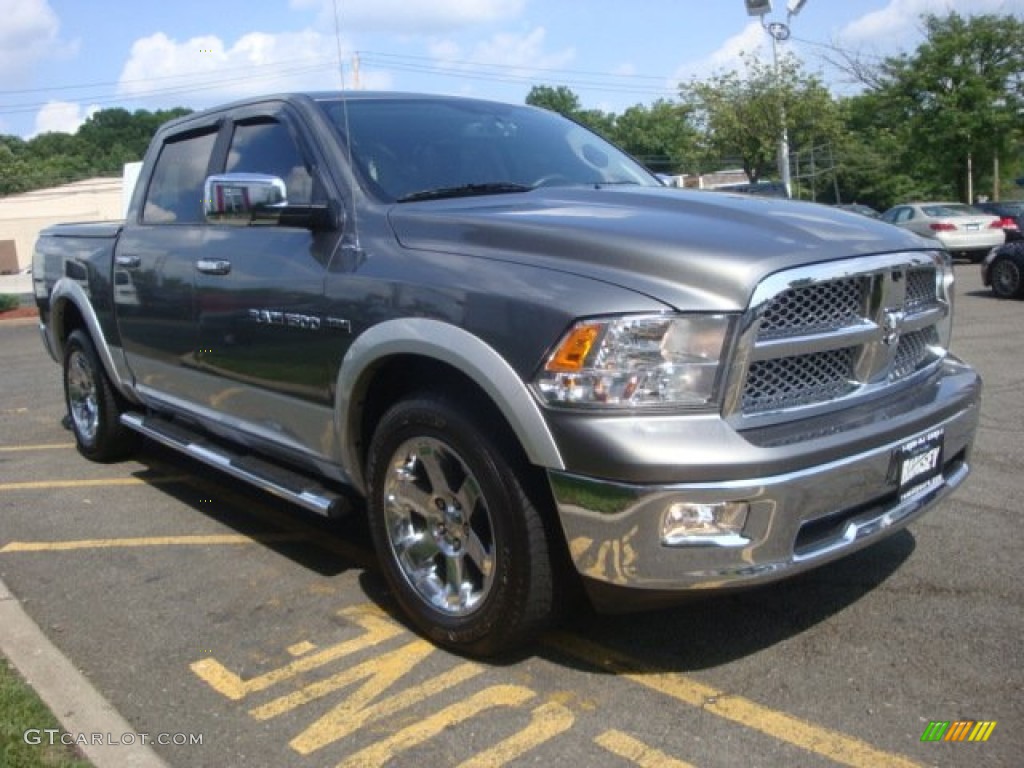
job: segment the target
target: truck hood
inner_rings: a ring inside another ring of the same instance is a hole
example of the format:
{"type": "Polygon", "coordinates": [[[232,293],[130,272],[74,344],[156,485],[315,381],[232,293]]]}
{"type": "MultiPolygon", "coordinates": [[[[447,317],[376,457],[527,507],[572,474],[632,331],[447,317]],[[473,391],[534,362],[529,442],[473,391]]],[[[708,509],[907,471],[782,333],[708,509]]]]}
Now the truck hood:
{"type": "Polygon", "coordinates": [[[396,204],[388,214],[395,233],[403,247],[512,261],[600,280],[636,291],[680,310],[731,311],[745,308],[758,282],[771,273],[800,265],[885,252],[934,249],[935,244],[909,232],[863,216],[817,204],[715,192],[633,187],[543,188],[525,193],[396,204]]]}

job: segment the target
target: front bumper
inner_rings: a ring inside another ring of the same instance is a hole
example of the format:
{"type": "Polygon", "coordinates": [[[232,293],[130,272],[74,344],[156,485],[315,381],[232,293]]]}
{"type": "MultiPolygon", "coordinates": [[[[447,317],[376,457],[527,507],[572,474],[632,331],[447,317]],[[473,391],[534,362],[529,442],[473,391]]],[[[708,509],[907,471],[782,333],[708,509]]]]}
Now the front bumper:
{"type": "MultiPolygon", "coordinates": [[[[832,429],[797,443],[806,463],[800,467],[762,476],[756,470],[774,466],[769,457],[783,453],[792,461],[794,444],[787,439],[774,446],[763,441],[759,447],[729,468],[730,479],[720,482],[646,483],[614,481],[549,469],[549,479],[574,564],[585,580],[599,585],[630,588],[653,593],[745,587],[775,581],[853,552],[900,530],[961,484],[969,473],[968,463],[979,416],[981,383],[973,371],[951,360],[933,385],[906,396],[900,404],[917,406],[901,415],[905,430],[894,430],[887,409],[878,404],[878,422],[862,417],[844,431],[841,414],[831,414],[832,429]],[[750,507],[741,535],[703,542],[669,546],[662,541],[661,527],[666,508],[675,503],[716,504],[743,501],[750,507]],[[923,494],[904,499],[900,496],[897,466],[901,448],[908,440],[942,429],[944,437],[940,481],[923,494]],[[875,443],[865,448],[865,434],[874,432],[875,443]],[[929,391],[931,402],[925,406],[918,398],[929,391]],[[736,479],[736,473],[744,471],[749,479],[736,479]]],[[[599,605],[602,609],[627,610],[629,606],[599,605]]]]}

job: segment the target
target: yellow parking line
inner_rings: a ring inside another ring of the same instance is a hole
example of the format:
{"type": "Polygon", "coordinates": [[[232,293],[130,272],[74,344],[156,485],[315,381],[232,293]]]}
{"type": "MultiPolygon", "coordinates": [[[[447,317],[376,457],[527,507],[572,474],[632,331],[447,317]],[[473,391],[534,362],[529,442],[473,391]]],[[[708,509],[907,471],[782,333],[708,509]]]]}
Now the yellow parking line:
{"type": "Polygon", "coordinates": [[[613,729],[599,735],[593,740],[607,750],[642,768],[694,768],[691,764],[671,757],[667,754],[636,739],[623,732],[613,729]]]}
{"type": "Polygon", "coordinates": [[[920,768],[920,764],[900,755],[883,751],[861,740],[772,709],[738,695],[726,694],[684,675],[665,671],[616,651],[568,634],[556,633],[547,637],[547,642],[568,655],[584,660],[594,666],[690,705],[758,731],[843,765],[866,768],[884,765],[890,768],[920,768]]]}
{"type": "Polygon", "coordinates": [[[164,476],[147,478],[129,477],[57,481],[35,481],[0,483],[0,491],[42,490],[72,488],[93,487],[114,487],[138,485],[153,485],[180,482],[185,480],[185,476],[164,476]]]}
{"type": "Polygon", "coordinates": [[[285,532],[252,535],[234,534],[173,536],[74,540],[72,541],[26,542],[12,541],[0,548],[0,554],[16,552],[44,552],[127,547],[182,546],[230,545],[295,541],[306,540],[302,533],[285,532]]]}
{"type": "Polygon", "coordinates": [[[25,445],[0,446],[0,453],[26,452],[35,451],[41,451],[63,449],[70,449],[76,447],[72,441],[68,443],[61,443],[25,445]]]}

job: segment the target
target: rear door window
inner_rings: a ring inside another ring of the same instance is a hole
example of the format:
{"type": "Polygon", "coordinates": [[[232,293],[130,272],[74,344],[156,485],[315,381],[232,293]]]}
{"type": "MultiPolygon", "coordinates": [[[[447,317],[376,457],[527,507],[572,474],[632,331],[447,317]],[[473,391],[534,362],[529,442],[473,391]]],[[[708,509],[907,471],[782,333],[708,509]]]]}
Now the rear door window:
{"type": "Polygon", "coordinates": [[[202,195],[204,183],[217,134],[216,127],[205,132],[181,138],[173,138],[163,145],[156,163],[143,208],[143,222],[149,224],[197,224],[203,221],[202,195]]]}

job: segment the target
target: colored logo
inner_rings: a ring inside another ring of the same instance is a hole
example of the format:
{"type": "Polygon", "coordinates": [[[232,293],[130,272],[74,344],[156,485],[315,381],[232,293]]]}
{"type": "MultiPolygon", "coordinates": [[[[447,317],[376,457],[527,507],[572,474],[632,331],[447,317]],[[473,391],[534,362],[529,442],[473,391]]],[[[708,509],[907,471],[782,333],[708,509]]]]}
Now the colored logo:
{"type": "Polygon", "coordinates": [[[921,742],[937,742],[941,741],[954,742],[983,742],[988,741],[998,721],[969,721],[931,721],[925,729],[921,737],[921,742]]]}

